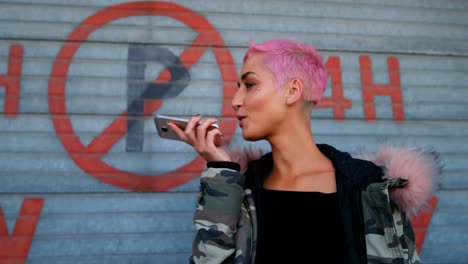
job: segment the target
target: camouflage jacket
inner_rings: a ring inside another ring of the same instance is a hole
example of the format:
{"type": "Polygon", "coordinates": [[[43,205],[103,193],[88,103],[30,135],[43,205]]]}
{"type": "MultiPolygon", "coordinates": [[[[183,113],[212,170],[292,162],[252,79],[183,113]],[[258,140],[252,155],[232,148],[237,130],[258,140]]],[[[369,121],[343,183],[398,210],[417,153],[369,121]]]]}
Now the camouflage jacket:
{"type": "MultiPolygon", "coordinates": [[[[403,151],[416,152],[409,158],[398,151],[371,156],[367,155],[362,158],[375,159],[380,166],[366,160],[353,158],[347,153],[341,152],[330,146],[321,144],[319,148],[332,162],[336,171],[341,222],[345,231],[346,253],[347,263],[403,263],[421,263],[416,250],[413,232],[405,211],[421,205],[432,195],[431,190],[415,204],[396,203],[389,192],[409,186],[408,179],[389,175],[395,169],[402,171],[401,166],[397,168],[387,160],[401,157],[414,164],[431,168],[433,174],[439,174],[437,160],[433,158],[415,160],[423,151],[412,149],[403,151]],[[388,162],[382,165],[382,161],[388,162]]],[[[194,240],[190,263],[255,263],[255,253],[257,234],[257,227],[255,201],[261,192],[256,191],[262,186],[262,176],[272,168],[272,158],[270,153],[250,163],[244,174],[238,164],[225,162],[209,163],[207,169],[202,172],[199,197],[194,216],[194,220],[197,232],[194,240]]],[[[431,179],[434,175],[422,175],[431,179]]],[[[411,176],[403,172],[403,176],[411,176]]]]}

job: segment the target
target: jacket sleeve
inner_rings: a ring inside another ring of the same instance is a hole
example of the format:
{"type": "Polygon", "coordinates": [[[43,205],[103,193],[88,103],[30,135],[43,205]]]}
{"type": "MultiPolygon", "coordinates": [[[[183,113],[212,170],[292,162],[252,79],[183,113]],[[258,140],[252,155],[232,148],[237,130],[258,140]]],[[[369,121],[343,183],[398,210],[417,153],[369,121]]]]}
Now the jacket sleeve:
{"type": "Polygon", "coordinates": [[[190,263],[223,263],[226,259],[234,258],[235,246],[235,236],[243,198],[244,175],[234,168],[237,166],[225,166],[225,168],[220,168],[219,164],[209,164],[207,169],[202,172],[200,182],[200,190],[194,215],[194,221],[196,229],[196,233],[192,247],[192,255],[190,258],[190,263]]]}
{"type": "Polygon", "coordinates": [[[411,224],[404,210],[394,203],[390,202],[389,193],[389,189],[399,188],[405,185],[405,181],[399,178],[395,178],[381,182],[369,185],[365,192],[361,193],[363,208],[367,257],[368,263],[385,263],[390,260],[394,263],[415,264],[421,263],[414,242],[414,234],[412,230],[411,224]]]}

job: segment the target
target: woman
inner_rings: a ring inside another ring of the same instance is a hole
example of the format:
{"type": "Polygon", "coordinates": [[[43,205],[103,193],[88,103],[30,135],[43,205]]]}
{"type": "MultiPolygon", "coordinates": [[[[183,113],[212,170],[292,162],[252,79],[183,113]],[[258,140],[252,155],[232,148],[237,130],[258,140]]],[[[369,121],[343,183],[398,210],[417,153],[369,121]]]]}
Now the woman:
{"type": "MultiPolygon", "coordinates": [[[[373,157],[377,163],[355,158],[328,145],[316,143],[311,131],[311,112],[323,95],[327,81],[327,74],[321,57],[313,47],[288,40],[272,40],[259,44],[251,43],[244,59],[238,83],[239,88],[232,102],[238,118],[243,138],[250,141],[267,140],[271,147],[271,152],[249,162],[246,168],[242,168],[226,150],[214,143],[216,137],[222,136],[222,132],[217,129],[207,131],[208,127],[218,120],[210,118],[203,120],[200,115],[192,117],[184,132],[174,124],[168,124],[184,141],[191,145],[207,162],[207,169],[202,172],[200,194],[194,219],[197,230],[190,263],[307,263],[419,263],[419,257],[415,250],[414,236],[405,212],[423,205],[434,189],[431,178],[439,173],[438,161],[423,151],[414,150],[387,149],[373,157]],[[406,170],[393,159],[407,155],[413,160],[407,160],[419,170],[427,169],[423,174],[417,173],[417,177],[428,177],[417,184],[400,177],[410,178],[415,170],[406,170]],[[423,191],[416,197],[408,192],[417,188],[423,191]],[[392,178],[395,167],[404,173],[392,178]],[[389,191],[395,190],[396,195],[390,202],[389,191]]],[[[252,153],[241,153],[242,159],[252,153]]]]}

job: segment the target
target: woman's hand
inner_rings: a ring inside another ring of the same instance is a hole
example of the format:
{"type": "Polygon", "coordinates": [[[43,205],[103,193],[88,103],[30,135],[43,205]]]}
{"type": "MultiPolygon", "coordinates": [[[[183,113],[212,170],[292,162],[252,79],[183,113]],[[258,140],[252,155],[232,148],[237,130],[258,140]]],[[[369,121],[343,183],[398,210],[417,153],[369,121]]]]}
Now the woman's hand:
{"type": "Polygon", "coordinates": [[[223,136],[222,132],[217,128],[210,128],[211,125],[216,123],[217,119],[213,118],[209,118],[205,120],[200,124],[202,117],[200,114],[191,118],[190,119],[184,131],[173,123],[168,123],[168,127],[174,131],[180,138],[182,140],[192,146],[199,155],[203,157],[207,162],[216,161],[231,161],[231,159],[227,153],[221,148],[220,140],[223,136]]]}

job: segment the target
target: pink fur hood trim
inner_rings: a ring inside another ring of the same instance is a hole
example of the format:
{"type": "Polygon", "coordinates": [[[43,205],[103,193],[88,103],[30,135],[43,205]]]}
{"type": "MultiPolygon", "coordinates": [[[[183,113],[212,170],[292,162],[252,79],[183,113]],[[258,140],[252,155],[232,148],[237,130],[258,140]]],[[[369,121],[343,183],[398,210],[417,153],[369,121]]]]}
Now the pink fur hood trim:
{"type": "MultiPolygon", "coordinates": [[[[400,206],[405,211],[409,213],[415,213],[421,209],[426,209],[428,200],[435,194],[437,181],[441,173],[443,167],[437,153],[429,149],[405,147],[397,147],[390,144],[386,144],[379,147],[375,153],[362,151],[357,154],[356,158],[362,159],[370,161],[384,169],[384,177],[388,179],[397,178],[403,178],[408,180],[408,184],[402,188],[394,188],[390,189],[390,197],[392,201],[400,206]]],[[[247,146],[243,148],[232,148],[228,150],[233,161],[238,162],[241,166],[242,173],[246,170],[248,162],[260,158],[263,154],[263,150],[251,146],[247,146]]]]}
{"type": "Polygon", "coordinates": [[[384,144],[374,153],[360,153],[358,158],[368,160],[379,166],[384,168],[385,173],[384,177],[389,179],[396,178],[403,178],[408,180],[408,184],[402,188],[395,188],[390,190],[390,197],[392,201],[400,206],[405,212],[414,213],[421,209],[427,209],[427,201],[435,194],[437,181],[442,171],[442,165],[438,154],[430,149],[402,147],[396,147],[389,144],[384,144]]]}

